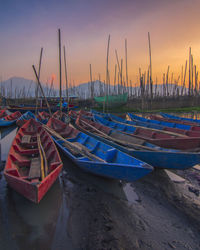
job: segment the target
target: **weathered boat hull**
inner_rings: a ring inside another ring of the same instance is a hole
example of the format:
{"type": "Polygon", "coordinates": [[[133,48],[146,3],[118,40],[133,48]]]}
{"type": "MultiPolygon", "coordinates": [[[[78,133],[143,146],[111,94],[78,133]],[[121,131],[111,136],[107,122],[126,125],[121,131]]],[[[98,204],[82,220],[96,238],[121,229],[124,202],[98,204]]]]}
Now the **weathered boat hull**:
{"type": "Polygon", "coordinates": [[[128,113],[128,115],[131,119],[133,121],[138,121],[147,123],[151,124],[155,124],[160,126],[160,125],[165,127],[176,128],[186,130],[191,130],[191,126],[189,125],[180,124],[173,122],[164,121],[158,120],[153,119],[153,116],[151,119],[143,118],[145,117],[140,117],[131,113],[128,113]]]}
{"type": "Polygon", "coordinates": [[[16,120],[11,121],[7,121],[2,119],[0,119],[0,127],[5,127],[13,125],[16,123],[16,120]]]}
{"type": "Polygon", "coordinates": [[[16,123],[18,127],[20,127],[24,125],[28,120],[32,119],[36,119],[35,115],[31,112],[29,111],[25,113],[21,116],[21,117],[17,119],[16,123]]]}
{"type": "Polygon", "coordinates": [[[175,123],[179,125],[179,127],[182,126],[188,127],[188,130],[191,130],[200,131],[200,126],[195,123],[192,123],[179,120],[174,120],[167,118],[162,117],[155,115],[151,115],[150,118],[158,121],[172,123],[172,124],[175,123]]]}
{"type": "Polygon", "coordinates": [[[165,134],[156,132],[151,130],[140,128],[136,128],[132,126],[128,126],[120,123],[114,122],[109,121],[101,117],[94,115],[94,117],[96,121],[101,123],[104,125],[120,131],[124,133],[127,133],[131,135],[145,140],[153,144],[157,145],[161,147],[168,148],[183,150],[195,149],[200,147],[200,137],[193,137],[195,138],[189,137],[185,138],[181,137],[176,138],[172,136],[165,134]]]}
{"type": "Polygon", "coordinates": [[[29,200],[36,203],[39,203],[58,177],[58,176],[61,171],[62,167],[62,163],[59,154],[53,141],[48,133],[42,129],[41,125],[37,122],[32,119],[25,124],[19,130],[13,142],[9,152],[8,157],[4,171],[4,175],[7,182],[9,186],[29,200]],[[28,174],[30,167],[32,157],[37,157],[39,152],[36,146],[37,142],[35,142],[36,133],[41,135],[41,139],[44,146],[45,153],[49,155],[47,156],[48,166],[48,173],[44,179],[40,181],[40,177],[36,177],[34,176],[30,178],[28,174]],[[27,148],[21,147],[21,142],[23,135],[29,134],[34,141],[26,143],[27,148]],[[30,125],[36,126],[36,130],[34,131],[30,129],[30,125]]]}
{"type": "MultiPolygon", "coordinates": [[[[18,106],[20,107],[8,107],[8,109],[10,112],[14,112],[19,111],[22,113],[24,113],[28,111],[32,111],[30,112],[34,113],[36,108],[35,106],[26,107],[22,107],[18,106]]],[[[48,108],[46,107],[38,107],[38,112],[42,112],[43,111],[48,112],[48,108]]],[[[60,110],[60,107],[54,106],[49,107],[51,108],[51,112],[55,112],[59,110],[60,110]]],[[[62,108],[63,112],[67,112],[68,110],[67,108],[63,108],[63,110],[62,108]]],[[[72,106],[68,109],[75,109],[78,107],[72,106]]]]}
{"type": "MultiPolygon", "coordinates": [[[[97,134],[86,129],[86,125],[83,127],[80,120],[76,119],[74,125],[81,130],[91,136],[120,150],[121,151],[126,153],[151,165],[156,168],[173,169],[179,169],[181,170],[193,167],[195,165],[200,163],[200,153],[185,152],[181,152],[176,150],[166,150],[162,148],[158,148],[157,151],[151,151],[151,147],[154,145],[149,145],[149,150],[135,150],[118,144],[109,139],[104,138],[97,134]]],[[[106,128],[101,128],[103,133],[107,133],[112,139],[112,129],[111,132],[108,126],[106,130],[106,128]]],[[[127,135],[123,135],[119,136],[122,138],[124,137],[123,141],[130,141],[128,140],[127,139],[127,135]]],[[[96,124],[95,128],[96,128],[100,127],[96,124]]],[[[92,122],[88,121],[90,125],[92,122]]],[[[93,121],[93,125],[94,127],[94,123],[93,121]]]]}
{"type": "MultiPolygon", "coordinates": [[[[141,178],[152,171],[154,169],[147,164],[128,155],[118,150],[79,131],[71,128],[67,127],[66,134],[68,134],[68,141],[79,143],[85,147],[87,147],[90,152],[101,158],[105,162],[99,161],[93,161],[85,157],[76,157],[64,146],[64,142],[62,140],[58,140],[54,138],[55,143],[57,144],[67,157],[69,157],[78,166],[85,171],[90,172],[90,173],[108,178],[124,180],[124,181],[131,182],[141,178]],[[74,137],[75,133],[77,135],[74,137]],[[73,136],[71,137],[72,132],[73,136]]],[[[50,128],[52,125],[53,118],[52,117],[47,124],[50,128]]],[[[57,124],[59,121],[62,128],[64,132],[64,123],[57,120],[57,124]]]]}
{"type": "Polygon", "coordinates": [[[172,115],[165,113],[160,112],[160,114],[162,117],[171,119],[184,121],[189,122],[198,123],[196,124],[200,125],[200,120],[196,119],[188,118],[181,117],[173,115],[172,115]]]}

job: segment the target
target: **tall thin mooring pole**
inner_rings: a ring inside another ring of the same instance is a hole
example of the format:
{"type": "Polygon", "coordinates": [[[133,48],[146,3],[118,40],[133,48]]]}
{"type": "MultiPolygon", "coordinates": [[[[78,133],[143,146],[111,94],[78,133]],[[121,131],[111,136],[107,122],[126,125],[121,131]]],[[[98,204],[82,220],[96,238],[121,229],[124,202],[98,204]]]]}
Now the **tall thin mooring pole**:
{"type": "Polygon", "coordinates": [[[151,45],[150,38],[150,34],[148,31],[148,37],[149,49],[149,53],[150,67],[149,66],[150,72],[149,70],[150,74],[150,90],[151,100],[152,102],[153,94],[153,88],[152,73],[152,67],[151,52],[151,45]]]}
{"type": "Polygon", "coordinates": [[[59,77],[60,89],[60,93],[59,91],[60,95],[60,114],[61,112],[60,117],[62,114],[62,71],[61,56],[61,33],[60,29],[58,29],[58,33],[59,47],[59,77]]]}
{"type": "MultiPolygon", "coordinates": [[[[41,48],[39,62],[38,75],[39,81],[40,79],[41,66],[42,60],[43,48],[41,48]]],[[[36,90],[36,106],[35,113],[37,116],[38,110],[38,100],[39,90],[39,86],[37,83],[36,90]]]]}
{"type": "Polygon", "coordinates": [[[66,55],[65,46],[63,47],[64,51],[64,59],[65,73],[66,86],[66,90],[67,104],[67,113],[69,113],[69,98],[68,83],[68,79],[67,70],[66,55]]]}
{"type": "Polygon", "coordinates": [[[127,39],[125,39],[125,56],[126,70],[126,86],[128,89],[128,69],[127,56],[127,39]]]}

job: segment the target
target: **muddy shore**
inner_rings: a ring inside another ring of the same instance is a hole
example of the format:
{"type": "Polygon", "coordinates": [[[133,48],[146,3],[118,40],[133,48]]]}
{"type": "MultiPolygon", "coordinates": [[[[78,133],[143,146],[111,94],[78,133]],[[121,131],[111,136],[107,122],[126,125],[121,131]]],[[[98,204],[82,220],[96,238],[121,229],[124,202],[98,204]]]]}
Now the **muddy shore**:
{"type": "Polygon", "coordinates": [[[58,180],[44,198],[39,205],[33,204],[8,187],[2,174],[2,167],[0,175],[0,249],[5,250],[15,249],[44,250],[48,249],[63,250],[77,250],[81,249],[85,250],[116,249],[157,249],[200,249],[200,197],[199,192],[200,188],[198,180],[200,175],[200,171],[193,169],[182,171],[173,171],[186,179],[184,182],[178,183],[173,182],[164,170],[157,170],[139,181],[132,183],[125,183],[118,181],[110,180],[88,174],[82,171],[75,165],[64,157],[61,152],[61,155],[64,165],[63,171],[58,180]]]}

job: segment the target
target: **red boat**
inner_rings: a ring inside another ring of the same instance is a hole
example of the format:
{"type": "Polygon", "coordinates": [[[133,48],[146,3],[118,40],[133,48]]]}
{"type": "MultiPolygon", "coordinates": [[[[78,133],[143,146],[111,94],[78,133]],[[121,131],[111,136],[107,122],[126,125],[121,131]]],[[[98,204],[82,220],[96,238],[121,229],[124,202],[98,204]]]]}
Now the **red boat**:
{"type": "Polygon", "coordinates": [[[93,116],[91,112],[88,112],[81,109],[79,112],[80,115],[91,117],[93,116]]]}
{"type": "Polygon", "coordinates": [[[200,126],[197,126],[197,123],[193,122],[184,121],[180,120],[170,119],[166,118],[156,115],[150,115],[150,119],[155,120],[161,121],[174,123],[179,124],[187,125],[191,126],[191,130],[194,131],[200,131],[200,126]]]}
{"type": "Polygon", "coordinates": [[[65,122],[69,123],[69,119],[67,114],[64,112],[60,113],[62,112],[59,110],[55,112],[52,116],[53,118],[61,120],[64,122],[65,122]]]}
{"type": "Polygon", "coordinates": [[[21,117],[22,114],[18,111],[17,111],[13,113],[4,117],[4,120],[7,121],[12,121],[16,120],[21,117]]]}
{"type": "Polygon", "coordinates": [[[9,152],[7,162],[4,171],[4,175],[9,186],[21,194],[28,199],[38,204],[50,188],[57,178],[62,168],[62,162],[56,147],[51,137],[44,129],[38,121],[31,119],[26,122],[19,130],[13,142],[9,152]]]}
{"type": "Polygon", "coordinates": [[[8,113],[6,109],[2,109],[1,111],[0,109],[0,119],[8,115],[8,113]]]}
{"type": "Polygon", "coordinates": [[[47,122],[50,118],[50,114],[44,111],[40,112],[38,114],[38,119],[42,122],[47,122]]]}
{"type": "Polygon", "coordinates": [[[200,149],[200,137],[191,137],[183,136],[180,134],[172,135],[165,132],[161,130],[156,130],[149,128],[136,127],[133,125],[128,125],[111,121],[110,121],[99,116],[95,116],[95,120],[100,123],[104,125],[120,131],[123,133],[128,134],[133,136],[147,141],[151,143],[159,146],[165,148],[169,148],[183,150],[189,150],[193,149],[198,150],[200,149]]]}
{"type": "Polygon", "coordinates": [[[195,126],[194,128],[192,127],[194,130],[188,130],[176,128],[166,127],[162,130],[167,131],[180,134],[185,135],[189,137],[200,137],[200,130],[197,129],[195,132],[195,126]]]}

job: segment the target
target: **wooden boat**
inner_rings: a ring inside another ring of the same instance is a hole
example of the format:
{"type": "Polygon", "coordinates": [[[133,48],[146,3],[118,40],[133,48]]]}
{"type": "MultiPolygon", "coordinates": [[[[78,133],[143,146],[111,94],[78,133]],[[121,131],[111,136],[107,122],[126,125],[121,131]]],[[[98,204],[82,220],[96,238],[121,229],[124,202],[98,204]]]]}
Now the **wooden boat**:
{"type": "Polygon", "coordinates": [[[27,112],[23,114],[20,118],[17,119],[16,123],[18,127],[20,127],[24,125],[28,120],[32,119],[36,119],[35,115],[31,112],[29,111],[27,111],[27,112]]]}
{"type": "Polygon", "coordinates": [[[8,115],[8,113],[6,109],[1,109],[0,112],[0,119],[8,115]]]}
{"type": "MultiPolygon", "coordinates": [[[[163,131],[167,131],[165,132],[173,135],[173,134],[178,136],[180,133],[180,135],[184,135],[190,137],[200,137],[200,131],[195,131],[170,127],[165,126],[154,123],[153,122],[152,124],[150,119],[143,118],[147,121],[134,120],[136,119],[131,120],[131,121],[123,119],[120,117],[110,114],[109,113],[109,118],[113,121],[119,122],[124,124],[142,127],[150,128],[163,131]]],[[[126,114],[131,118],[132,118],[132,114],[130,113],[126,114]]],[[[168,125],[167,123],[163,123],[163,124],[168,125]]],[[[170,124],[171,126],[171,123],[170,124]]]]}
{"type": "Polygon", "coordinates": [[[157,115],[150,115],[150,119],[154,119],[155,120],[164,122],[173,123],[179,124],[179,126],[187,126],[189,130],[200,131],[200,126],[196,123],[192,122],[188,122],[179,120],[174,120],[167,118],[162,117],[157,115]]]}
{"type": "MultiPolygon", "coordinates": [[[[9,106],[7,109],[11,112],[21,111],[19,112],[24,113],[30,110],[33,114],[35,111],[36,107],[34,106],[9,106]]],[[[48,108],[45,106],[41,107],[38,107],[38,111],[41,112],[48,112],[48,108]]],[[[55,112],[60,109],[60,107],[53,105],[55,106],[50,106],[52,112],[55,112]]],[[[73,105],[70,105],[70,109],[76,109],[77,107],[73,105]]],[[[63,108],[63,112],[67,112],[68,109],[67,108],[63,108]]]]}
{"type": "Polygon", "coordinates": [[[16,111],[16,112],[6,116],[4,118],[0,119],[0,127],[4,127],[9,126],[15,124],[18,118],[21,117],[21,113],[18,111],[16,111]]]}
{"type": "Polygon", "coordinates": [[[59,111],[57,111],[51,116],[62,121],[66,123],[69,123],[70,121],[70,120],[67,114],[63,112],[61,113],[60,109],[59,111]]]}
{"type": "Polygon", "coordinates": [[[40,123],[33,119],[31,119],[24,124],[19,130],[13,142],[9,152],[8,157],[4,171],[4,175],[9,186],[15,190],[28,199],[38,204],[50,188],[57,178],[62,168],[62,163],[59,154],[55,145],[51,137],[45,129],[41,125],[40,123]]]}
{"type": "Polygon", "coordinates": [[[198,119],[187,118],[173,115],[161,112],[160,111],[160,115],[163,117],[176,120],[187,121],[196,123],[200,124],[200,120],[198,119]]]}
{"type": "Polygon", "coordinates": [[[100,123],[113,129],[115,129],[131,135],[138,138],[143,139],[153,144],[160,146],[160,147],[177,149],[182,150],[186,150],[195,149],[200,147],[200,137],[181,137],[179,136],[162,133],[162,131],[158,132],[151,129],[136,127],[115,122],[111,121],[109,121],[106,119],[102,117],[95,115],[94,116],[95,121],[100,122],[100,123]]]}
{"type": "MultiPolygon", "coordinates": [[[[94,115],[92,113],[81,109],[78,113],[83,116],[87,117],[91,117],[94,115]]],[[[76,112],[74,111],[69,111],[72,112],[76,112]]]]}
{"type": "Polygon", "coordinates": [[[50,114],[44,111],[40,112],[39,112],[37,116],[38,120],[44,124],[46,124],[50,118],[50,114]]]}
{"type": "Polygon", "coordinates": [[[146,163],[143,162],[134,158],[129,155],[122,152],[117,149],[102,142],[92,137],[87,135],[55,118],[51,118],[47,124],[51,131],[54,131],[54,139],[57,145],[61,148],[65,155],[73,161],[82,169],[93,174],[98,175],[109,178],[118,179],[124,180],[128,182],[134,181],[141,178],[152,171],[154,169],[146,163]]]}
{"type": "Polygon", "coordinates": [[[126,135],[110,128],[95,122],[86,119],[80,116],[75,119],[75,126],[82,131],[93,137],[118,149],[123,152],[128,154],[149,164],[156,168],[179,169],[185,169],[193,167],[195,165],[200,163],[200,153],[189,152],[185,152],[176,150],[172,150],[164,149],[146,142],[143,140],[135,138],[129,135],[126,135]]]}
{"type": "Polygon", "coordinates": [[[187,130],[191,130],[191,126],[187,125],[179,124],[173,122],[161,121],[156,120],[152,118],[153,119],[149,119],[142,117],[136,115],[131,113],[128,113],[128,115],[131,119],[133,121],[139,121],[148,123],[153,124],[160,125],[166,127],[177,128],[187,130]]]}

